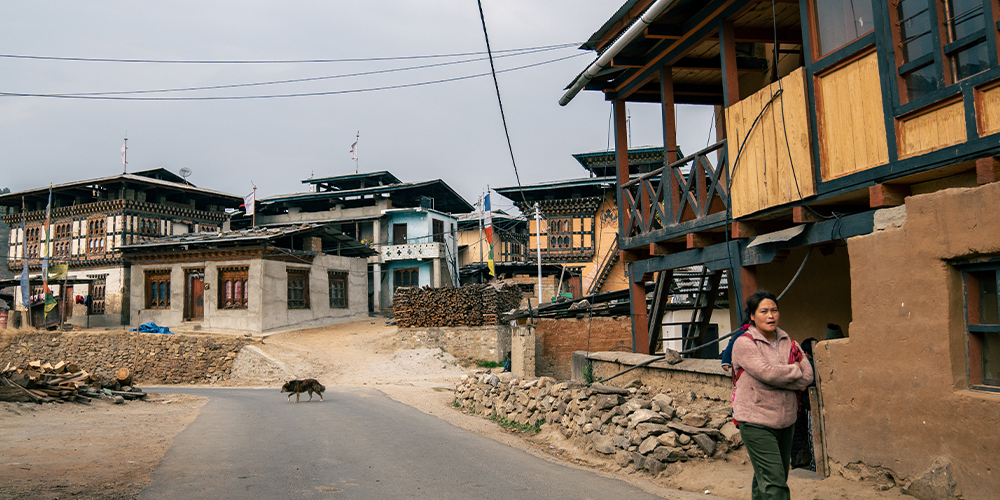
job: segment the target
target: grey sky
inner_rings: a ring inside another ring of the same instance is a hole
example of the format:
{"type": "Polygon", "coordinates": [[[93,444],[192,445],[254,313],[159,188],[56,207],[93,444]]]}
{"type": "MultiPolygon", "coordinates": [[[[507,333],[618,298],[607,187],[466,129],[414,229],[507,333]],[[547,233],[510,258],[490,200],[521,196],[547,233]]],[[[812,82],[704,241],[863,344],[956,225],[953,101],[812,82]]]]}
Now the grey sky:
{"type": "MultiPolygon", "coordinates": [[[[494,187],[516,185],[490,76],[397,90],[313,97],[223,101],[93,101],[0,96],[0,184],[14,191],[121,172],[121,139],[129,132],[129,170],[190,167],[194,184],[243,196],[255,181],[260,196],[303,191],[304,178],[354,173],[349,148],[360,130],[360,170],[389,170],[406,182],[441,177],[473,204],[488,184],[494,187]]],[[[184,60],[235,60],[392,57],[484,51],[485,45],[475,0],[262,2],[244,0],[203,2],[67,1],[4,2],[0,7],[0,54],[184,60]]],[[[571,48],[495,60],[498,70],[581,53],[577,58],[499,75],[500,88],[522,184],[583,176],[587,174],[570,155],[607,148],[610,105],[597,92],[583,92],[564,108],[557,105],[564,86],[594,58],[594,53],[571,48]]],[[[468,58],[317,64],[234,65],[133,64],[0,59],[0,93],[70,93],[157,89],[242,83],[343,74],[458,60],[468,58]]],[[[622,4],[618,1],[574,0],[484,0],[483,5],[493,51],[585,41],[622,4]]],[[[486,60],[444,67],[303,83],[172,94],[190,96],[257,95],[347,90],[413,83],[489,72],[486,60]]],[[[679,143],[686,152],[698,150],[708,141],[711,107],[679,107],[679,143]]],[[[658,104],[630,105],[632,146],[663,144],[658,104]]]]}

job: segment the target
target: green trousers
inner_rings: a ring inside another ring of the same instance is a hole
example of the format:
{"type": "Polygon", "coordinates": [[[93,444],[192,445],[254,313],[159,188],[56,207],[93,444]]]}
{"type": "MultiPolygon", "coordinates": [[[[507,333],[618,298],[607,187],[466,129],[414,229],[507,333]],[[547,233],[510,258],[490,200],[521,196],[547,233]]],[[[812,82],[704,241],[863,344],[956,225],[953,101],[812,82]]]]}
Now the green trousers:
{"type": "Polygon", "coordinates": [[[747,423],[741,423],[739,429],[750,458],[754,473],[752,485],[752,500],[790,500],[790,491],[787,485],[793,437],[794,425],[783,429],[773,429],[759,425],[747,423]]]}

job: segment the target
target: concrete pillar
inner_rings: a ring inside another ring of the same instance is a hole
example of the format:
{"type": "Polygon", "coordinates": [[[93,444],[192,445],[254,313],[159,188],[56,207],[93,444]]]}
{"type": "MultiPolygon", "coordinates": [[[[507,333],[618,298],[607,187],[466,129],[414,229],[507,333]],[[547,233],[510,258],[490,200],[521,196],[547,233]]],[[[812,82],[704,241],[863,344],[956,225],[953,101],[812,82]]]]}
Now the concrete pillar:
{"type": "Polygon", "coordinates": [[[433,258],[432,261],[432,269],[433,269],[430,281],[432,287],[442,287],[441,264],[442,258],[433,258]]]}
{"type": "Polygon", "coordinates": [[[535,369],[535,335],[534,326],[530,325],[520,325],[513,329],[511,341],[511,372],[515,375],[521,377],[534,377],[536,372],[535,369]]]}
{"type": "Polygon", "coordinates": [[[381,271],[381,264],[373,264],[373,308],[375,312],[381,311],[381,286],[382,282],[381,271]]]}

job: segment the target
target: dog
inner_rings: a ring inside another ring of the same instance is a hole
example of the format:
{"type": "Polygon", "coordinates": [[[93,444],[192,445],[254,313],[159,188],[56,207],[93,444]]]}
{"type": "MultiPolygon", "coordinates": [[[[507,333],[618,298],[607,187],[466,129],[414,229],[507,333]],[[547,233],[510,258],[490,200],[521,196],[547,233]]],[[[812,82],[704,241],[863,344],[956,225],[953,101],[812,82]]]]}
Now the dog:
{"type": "Polygon", "coordinates": [[[281,390],[281,393],[289,392],[287,401],[289,401],[293,393],[296,397],[296,403],[299,402],[299,395],[302,393],[308,393],[310,399],[306,401],[311,401],[314,392],[319,396],[321,401],[323,401],[323,393],[326,388],[315,379],[306,379],[304,380],[294,380],[284,383],[281,390]]]}

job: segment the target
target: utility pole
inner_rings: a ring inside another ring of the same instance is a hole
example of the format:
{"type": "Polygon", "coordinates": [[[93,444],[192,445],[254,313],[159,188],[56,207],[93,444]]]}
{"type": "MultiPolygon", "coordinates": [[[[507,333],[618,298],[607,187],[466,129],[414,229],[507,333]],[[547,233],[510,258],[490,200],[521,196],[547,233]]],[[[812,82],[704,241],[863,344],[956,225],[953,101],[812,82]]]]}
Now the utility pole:
{"type": "Polygon", "coordinates": [[[539,203],[536,201],[535,206],[536,236],[537,262],[538,270],[538,302],[539,308],[542,304],[542,272],[541,255],[540,232],[541,212],[539,203]]]}
{"type": "Polygon", "coordinates": [[[480,263],[484,263],[483,238],[483,233],[484,215],[483,198],[482,194],[478,201],[479,217],[479,243],[480,263]]]}

